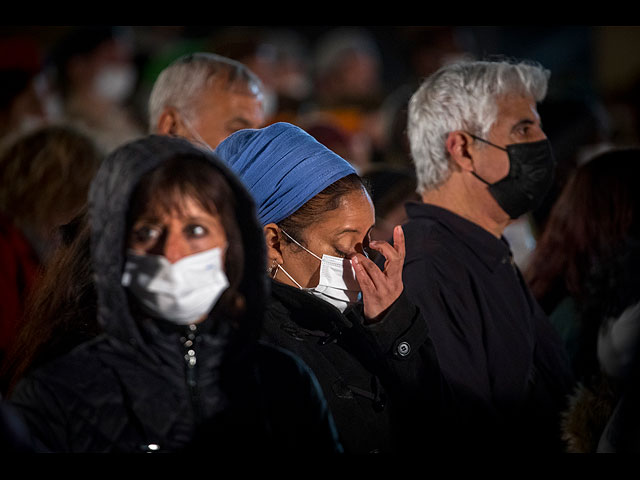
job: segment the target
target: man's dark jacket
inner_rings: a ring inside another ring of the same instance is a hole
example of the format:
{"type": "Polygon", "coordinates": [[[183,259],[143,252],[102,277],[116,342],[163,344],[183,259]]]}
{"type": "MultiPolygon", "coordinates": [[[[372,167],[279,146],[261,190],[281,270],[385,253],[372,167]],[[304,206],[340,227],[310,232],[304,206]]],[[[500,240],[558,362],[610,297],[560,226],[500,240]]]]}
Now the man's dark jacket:
{"type": "Polygon", "coordinates": [[[406,240],[406,254],[403,278],[408,297],[420,308],[428,324],[443,374],[453,394],[450,405],[459,446],[466,449],[500,451],[561,451],[560,432],[560,413],[567,407],[567,396],[573,385],[573,378],[567,354],[560,338],[533,297],[512,257],[509,246],[503,238],[497,238],[479,226],[443,208],[429,204],[409,203],[407,209],[409,220],[403,227],[406,240]]]}

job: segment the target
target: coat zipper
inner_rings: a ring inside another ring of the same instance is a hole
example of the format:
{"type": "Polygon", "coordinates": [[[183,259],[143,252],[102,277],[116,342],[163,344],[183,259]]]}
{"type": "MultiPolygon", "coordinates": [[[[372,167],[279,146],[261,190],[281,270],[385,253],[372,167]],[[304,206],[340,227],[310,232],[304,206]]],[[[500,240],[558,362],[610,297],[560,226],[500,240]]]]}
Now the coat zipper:
{"type": "Polygon", "coordinates": [[[185,337],[181,338],[185,351],[184,358],[186,365],[186,382],[190,397],[194,413],[195,421],[199,422],[201,414],[200,400],[199,395],[199,390],[197,378],[197,359],[195,347],[197,325],[189,325],[189,330],[185,337]]]}

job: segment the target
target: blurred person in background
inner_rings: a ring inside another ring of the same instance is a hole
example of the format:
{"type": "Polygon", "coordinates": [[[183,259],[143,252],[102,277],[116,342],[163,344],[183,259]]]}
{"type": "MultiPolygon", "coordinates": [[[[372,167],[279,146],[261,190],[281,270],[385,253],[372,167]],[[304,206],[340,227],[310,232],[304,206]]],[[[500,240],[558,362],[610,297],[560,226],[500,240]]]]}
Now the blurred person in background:
{"type": "Polygon", "coordinates": [[[638,410],[640,398],[640,301],[626,308],[619,317],[608,318],[602,325],[598,340],[598,357],[602,366],[603,373],[614,379],[616,383],[616,395],[613,402],[607,405],[609,414],[597,444],[596,453],[640,453],[640,416],[638,410]]]}
{"type": "Polygon", "coordinates": [[[0,303],[0,336],[3,356],[14,339],[28,296],[35,288],[41,269],[45,269],[52,253],[60,244],[59,227],[71,221],[85,205],[90,182],[102,159],[102,153],[91,138],[73,127],[60,125],[48,125],[29,132],[5,145],[0,154],[0,208],[1,230],[0,293],[3,299],[0,303]]]}
{"type": "Polygon", "coordinates": [[[363,178],[369,187],[376,214],[376,221],[371,233],[372,240],[392,241],[393,235],[393,228],[397,225],[403,225],[408,219],[406,208],[406,203],[412,201],[419,201],[420,197],[416,192],[417,184],[414,170],[403,166],[380,163],[374,165],[363,173],[363,178]]]}
{"type": "Polygon", "coordinates": [[[232,59],[208,52],[197,52],[184,55],[176,59],[160,73],[153,86],[148,102],[148,126],[151,133],[184,137],[214,149],[227,136],[240,129],[262,127],[265,121],[263,85],[259,77],[245,65],[232,59]]]}
{"type": "Polygon", "coordinates": [[[36,127],[41,126],[52,120],[55,113],[51,108],[51,87],[49,79],[44,70],[44,62],[42,48],[32,39],[25,36],[12,35],[0,38],[0,144],[12,141],[13,137],[21,135],[36,127]]]}
{"type": "Polygon", "coordinates": [[[474,48],[474,39],[463,27],[449,26],[402,26],[397,29],[395,41],[399,48],[406,67],[398,86],[385,95],[380,107],[383,136],[380,162],[413,168],[409,143],[406,132],[408,103],[412,95],[426,77],[445,65],[459,60],[472,58],[471,52],[474,48]]]}
{"type": "Polygon", "coordinates": [[[54,70],[55,86],[61,97],[63,119],[86,130],[106,153],[123,143],[139,137],[144,134],[144,125],[138,114],[130,103],[136,90],[138,78],[138,68],[135,62],[134,40],[132,30],[124,27],[106,26],[90,26],[88,27],[73,27],[58,40],[50,51],[50,59],[54,70]]]}
{"type": "Polygon", "coordinates": [[[313,92],[309,100],[301,111],[298,123],[308,129],[318,125],[332,125],[350,137],[350,142],[356,149],[356,157],[349,157],[362,173],[365,167],[377,160],[385,145],[386,134],[380,108],[386,92],[383,78],[384,66],[380,48],[375,38],[366,28],[356,27],[339,27],[331,29],[320,36],[315,43],[312,72],[313,92]]]}
{"type": "Polygon", "coordinates": [[[266,120],[265,125],[282,121],[296,123],[299,115],[313,95],[312,74],[312,59],[308,42],[295,28],[287,27],[225,27],[211,35],[207,44],[209,50],[243,63],[260,78],[263,84],[264,107],[266,120]]]}
{"type": "Polygon", "coordinates": [[[632,333],[637,320],[632,307],[640,301],[640,231],[638,217],[640,198],[635,179],[640,175],[640,148],[614,148],[595,155],[570,175],[549,214],[546,226],[538,241],[525,275],[532,292],[544,309],[566,345],[577,384],[564,417],[563,434],[568,450],[574,452],[595,452],[602,431],[618,396],[635,354],[637,335],[632,333]],[[624,367],[614,367],[618,348],[623,359],[624,367]],[[631,349],[623,348],[624,343],[631,345],[631,349]]]}
{"type": "Polygon", "coordinates": [[[45,269],[40,271],[36,285],[26,297],[21,321],[0,365],[0,384],[2,395],[8,396],[21,378],[40,366],[66,353],[84,341],[95,337],[101,330],[96,320],[97,310],[97,300],[91,263],[89,226],[85,209],[70,222],[60,227],[59,232],[61,240],[60,245],[53,251],[45,269]]]}
{"type": "Polygon", "coordinates": [[[269,119],[269,123],[284,122],[296,123],[298,117],[312,97],[313,91],[311,50],[310,44],[301,34],[290,28],[275,28],[264,31],[264,42],[273,47],[275,62],[272,82],[276,97],[276,106],[275,111],[269,119]]]}
{"type": "Polygon", "coordinates": [[[338,154],[352,165],[359,175],[363,175],[372,165],[372,158],[370,144],[363,135],[352,135],[335,122],[319,117],[314,118],[308,117],[298,118],[297,124],[321,143],[338,154]]]}
{"type": "Polygon", "coordinates": [[[209,38],[207,50],[239,62],[246,66],[259,78],[262,83],[263,106],[265,114],[266,124],[271,123],[277,114],[278,110],[277,76],[278,72],[276,47],[266,39],[266,32],[264,28],[252,26],[250,27],[224,27],[217,31],[209,38]]]}

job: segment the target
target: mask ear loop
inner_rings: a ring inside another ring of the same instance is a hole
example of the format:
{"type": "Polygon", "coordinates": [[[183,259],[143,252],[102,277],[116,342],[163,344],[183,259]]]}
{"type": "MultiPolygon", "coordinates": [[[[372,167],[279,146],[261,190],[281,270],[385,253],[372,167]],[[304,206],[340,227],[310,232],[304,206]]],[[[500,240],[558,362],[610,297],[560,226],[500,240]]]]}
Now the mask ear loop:
{"type": "Polygon", "coordinates": [[[287,233],[284,229],[280,228],[281,231],[292,241],[297,245],[313,256],[320,261],[322,261],[322,259],[312,252],[302,245],[287,233]]]}
{"type": "MultiPolygon", "coordinates": [[[[487,144],[493,147],[503,151],[508,152],[508,150],[484,139],[468,132],[467,132],[473,139],[487,144]]],[[[471,171],[472,175],[482,182],[488,186],[492,186],[492,184],[481,177],[476,173],[475,168],[471,171]]]]}
{"type": "Polygon", "coordinates": [[[274,278],[274,280],[278,270],[281,270],[291,281],[295,283],[295,284],[299,289],[303,289],[303,287],[286,271],[282,265],[278,264],[275,272],[273,278],[274,278]]]}
{"type": "Polygon", "coordinates": [[[181,115],[182,119],[188,130],[191,135],[195,137],[196,143],[201,144],[202,147],[212,152],[214,152],[213,148],[205,141],[193,126],[190,121],[185,115],[181,115]]]}
{"type": "MultiPolygon", "coordinates": [[[[280,229],[290,240],[320,261],[322,262],[322,259],[302,245],[287,233],[284,229],[280,228],[280,229]]],[[[282,265],[278,264],[277,263],[276,272],[273,276],[274,280],[278,270],[280,270],[300,289],[304,289],[285,269],[282,265]]]]}
{"type": "Polygon", "coordinates": [[[508,150],[505,148],[499,146],[482,138],[467,132],[473,139],[480,141],[500,150],[507,152],[508,150]]]}

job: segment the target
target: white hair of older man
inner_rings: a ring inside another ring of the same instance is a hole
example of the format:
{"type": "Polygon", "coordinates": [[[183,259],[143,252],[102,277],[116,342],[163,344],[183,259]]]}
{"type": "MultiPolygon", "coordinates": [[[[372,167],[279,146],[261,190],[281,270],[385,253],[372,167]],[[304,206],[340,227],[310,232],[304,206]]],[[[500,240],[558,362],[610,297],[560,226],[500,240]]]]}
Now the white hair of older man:
{"type": "Polygon", "coordinates": [[[533,98],[537,103],[546,96],[550,71],[535,62],[485,61],[462,61],[457,63],[445,65],[425,80],[411,98],[409,104],[407,128],[412,157],[416,170],[418,193],[422,194],[443,184],[450,176],[452,171],[445,142],[450,132],[458,130],[464,130],[485,139],[497,118],[497,98],[509,94],[516,94],[533,98]]]}
{"type": "Polygon", "coordinates": [[[156,80],[150,94],[148,105],[149,121],[149,132],[154,133],[159,118],[166,107],[172,107],[176,109],[192,121],[201,99],[200,95],[217,79],[222,79],[227,82],[228,89],[257,96],[263,95],[263,85],[258,76],[242,63],[223,56],[207,52],[197,52],[184,55],[174,61],[162,71],[156,80]]]}

